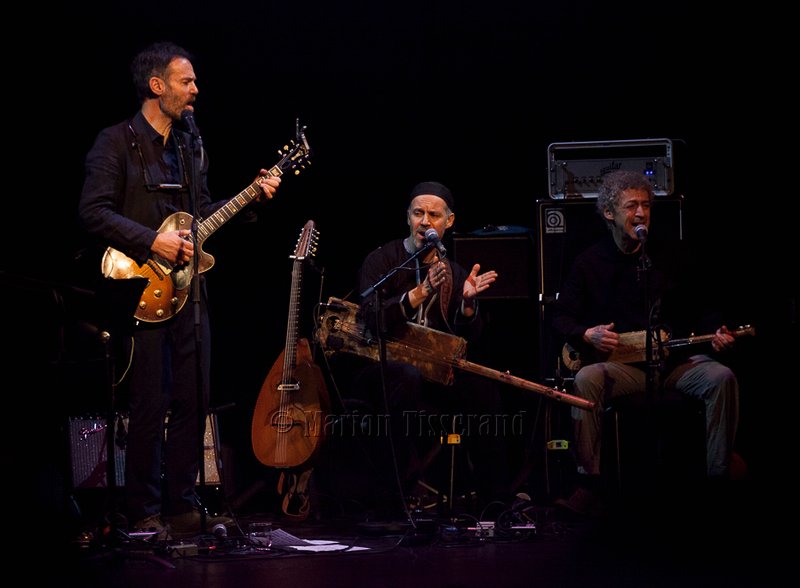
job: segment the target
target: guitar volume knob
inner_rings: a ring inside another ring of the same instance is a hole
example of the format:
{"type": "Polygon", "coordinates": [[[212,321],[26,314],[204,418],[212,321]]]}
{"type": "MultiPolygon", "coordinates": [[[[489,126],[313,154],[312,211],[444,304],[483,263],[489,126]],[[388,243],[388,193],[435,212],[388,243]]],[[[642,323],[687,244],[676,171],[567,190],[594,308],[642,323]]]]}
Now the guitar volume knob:
{"type": "Polygon", "coordinates": [[[163,292],[161,289],[156,289],[153,291],[153,295],[157,298],[159,298],[162,296],[163,292]]]}
{"type": "Polygon", "coordinates": [[[171,303],[173,306],[177,306],[179,301],[178,297],[174,297],[171,299],[171,303]]]}

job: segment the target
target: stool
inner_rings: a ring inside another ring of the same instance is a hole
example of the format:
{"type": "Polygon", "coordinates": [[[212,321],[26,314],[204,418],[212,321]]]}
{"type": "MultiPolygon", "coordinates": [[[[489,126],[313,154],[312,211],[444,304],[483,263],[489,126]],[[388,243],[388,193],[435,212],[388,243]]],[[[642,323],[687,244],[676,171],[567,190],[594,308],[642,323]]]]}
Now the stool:
{"type": "MultiPolygon", "coordinates": [[[[459,415],[453,415],[450,425],[446,430],[440,431],[438,443],[433,445],[422,460],[421,471],[428,474],[428,481],[418,483],[437,496],[442,506],[446,509],[448,513],[452,513],[455,507],[457,481],[463,486],[468,486],[470,477],[469,459],[461,445],[463,431],[456,428],[459,415]],[[448,453],[442,454],[446,449],[448,453]]],[[[461,489],[471,493],[470,488],[461,489]]],[[[465,499],[469,496],[465,493],[465,499]]]]}
{"type": "Polygon", "coordinates": [[[605,484],[611,495],[633,496],[653,490],[673,488],[705,479],[705,411],[703,401],[668,390],[654,394],[653,399],[641,394],[619,397],[609,403],[603,415],[602,468],[605,484]]]}

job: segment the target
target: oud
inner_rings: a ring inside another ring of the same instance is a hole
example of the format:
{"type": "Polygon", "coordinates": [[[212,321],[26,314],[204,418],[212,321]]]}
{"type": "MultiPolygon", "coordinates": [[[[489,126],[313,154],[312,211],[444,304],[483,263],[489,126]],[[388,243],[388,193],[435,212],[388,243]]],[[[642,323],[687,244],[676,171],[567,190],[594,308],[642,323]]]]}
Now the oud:
{"type": "Polygon", "coordinates": [[[291,256],[293,264],[285,350],[278,357],[264,381],[257,400],[252,420],[251,433],[253,451],[258,460],[265,465],[278,468],[297,468],[307,462],[317,453],[324,436],[324,418],[329,409],[328,392],[322,372],[313,360],[308,340],[297,336],[302,272],[304,261],[315,254],[318,235],[313,221],[309,220],[303,228],[294,252],[291,256]]]}

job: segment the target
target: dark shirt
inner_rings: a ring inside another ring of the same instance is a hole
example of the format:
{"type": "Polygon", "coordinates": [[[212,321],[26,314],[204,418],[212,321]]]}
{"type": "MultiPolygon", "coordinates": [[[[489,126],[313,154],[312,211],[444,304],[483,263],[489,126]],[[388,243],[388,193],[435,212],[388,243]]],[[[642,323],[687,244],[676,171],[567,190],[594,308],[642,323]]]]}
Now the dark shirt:
{"type": "MultiPolygon", "coordinates": [[[[613,330],[620,333],[645,330],[652,310],[654,325],[665,327],[670,336],[685,336],[691,333],[710,334],[723,324],[720,314],[710,311],[710,289],[700,285],[700,276],[681,249],[671,246],[660,251],[652,246],[648,254],[652,264],[649,272],[640,271],[640,253],[626,254],[619,250],[609,233],[604,239],[585,250],[576,258],[554,308],[553,326],[576,350],[591,355],[594,349],[581,338],[587,329],[602,324],[614,323],[613,330]]],[[[673,359],[680,359],[680,355],[673,353],[673,359]]],[[[703,352],[711,351],[704,347],[703,352]]]]}
{"type": "MultiPolygon", "coordinates": [[[[478,336],[481,326],[481,322],[477,312],[471,317],[467,318],[460,312],[462,301],[463,286],[469,274],[465,269],[448,259],[453,279],[450,299],[446,309],[446,314],[442,312],[441,304],[438,293],[434,301],[430,296],[421,305],[425,319],[422,323],[428,327],[463,337],[469,340],[478,336]]],[[[412,310],[409,303],[402,303],[406,293],[422,282],[427,274],[428,266],[421,262],[418,268],[414,261],[399,270],[378,289],[383,310],[382,319],[385,331],[391,334],[397,327],[410,320],[416,322],[416,310],[412,310]]],[[[395,268],[404,264],[412,255],[404,247],[403,239],[397,239],[371,252],[365,259],[359,271],[358,282],[359,292],[364,292],[395,268]]],[[[375,298],[374,294],[362,301],[362,314],[368,328],[375,334],[375,313],[374,308],[375,298]]]]}
{"type": "Polygon", "coordinates": [[[193,153],[195,169],[200,169],[199,190],[196,207],[192,206],[188,187],[189,135],[173,127],[170,137],[165,146],[162,136],[149,124],[140,110],[132,119],[107,128],[100,132],[86,158],[86,174],[79,207],[79,217],[84,229],[107,245],[116,248],[141,264],[148,258],[151,246],[164,219],[174,212],[182,211],[199,215],[197,221],[212,214],[222,203],[212,203],[207,184],[208,158],[197,150],[193,153]],[[181,188],[157,187],[172,183],[181,188]]]}

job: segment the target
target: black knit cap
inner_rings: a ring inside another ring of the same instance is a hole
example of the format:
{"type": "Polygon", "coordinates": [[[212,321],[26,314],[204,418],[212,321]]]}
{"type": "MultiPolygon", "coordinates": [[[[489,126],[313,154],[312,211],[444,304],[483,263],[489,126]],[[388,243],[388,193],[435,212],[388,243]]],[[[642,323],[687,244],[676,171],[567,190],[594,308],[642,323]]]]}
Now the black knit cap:
{"type": "Polygon", "coordinates": [[[451,212],[454,211],[454,199],[450,190],[442,184],[438,182],[423,182],[415,185],[411,192],[409,202],[419,195],[433,195],[442,198],[446,203],[451,212]]]}

